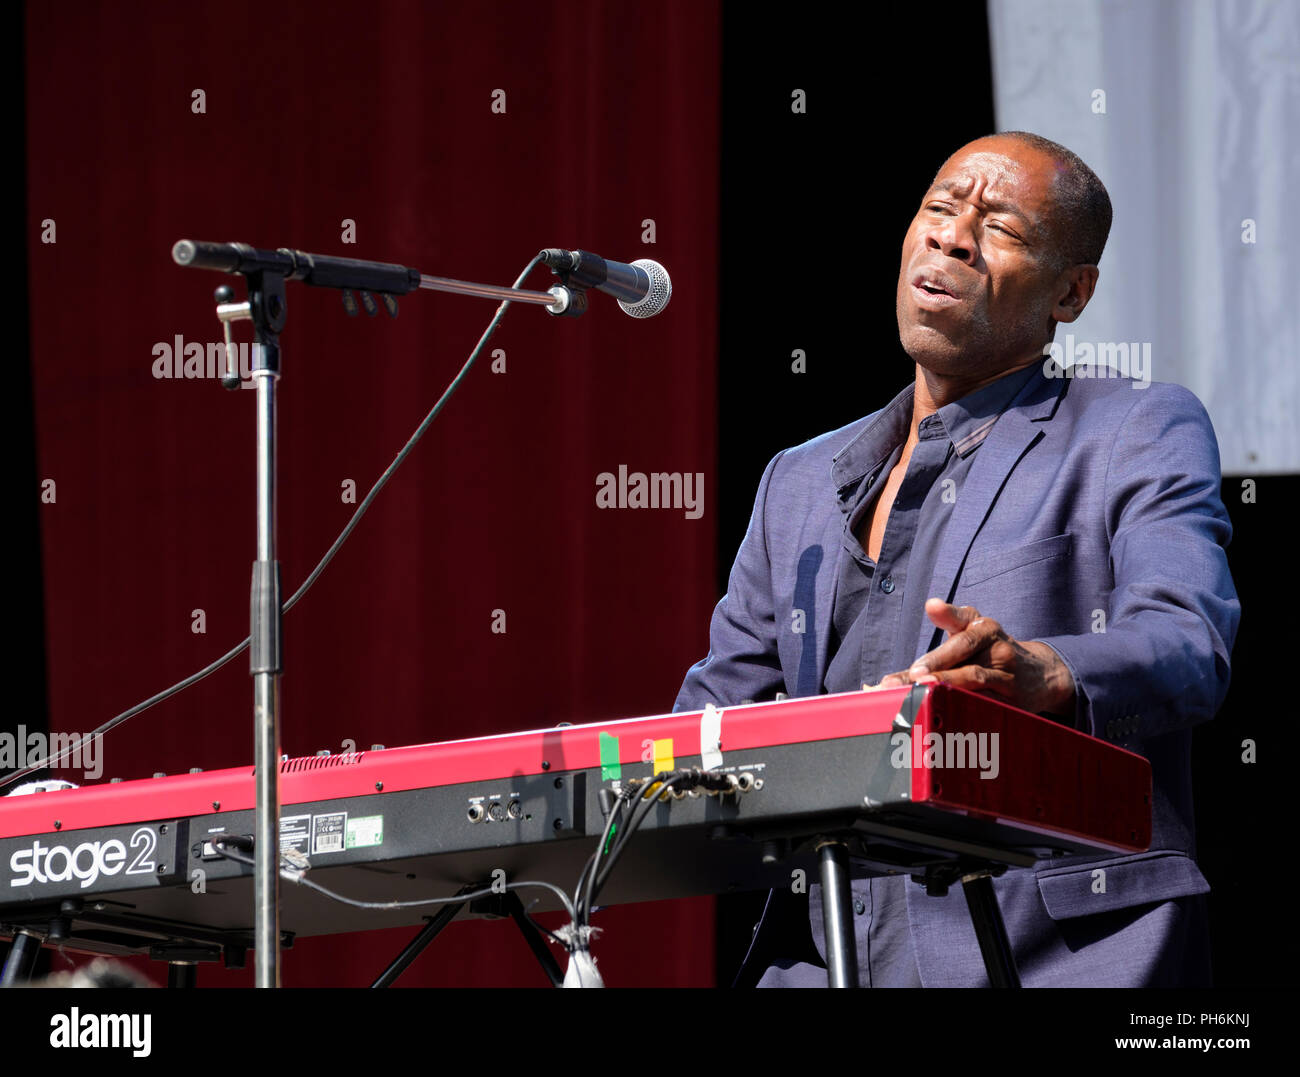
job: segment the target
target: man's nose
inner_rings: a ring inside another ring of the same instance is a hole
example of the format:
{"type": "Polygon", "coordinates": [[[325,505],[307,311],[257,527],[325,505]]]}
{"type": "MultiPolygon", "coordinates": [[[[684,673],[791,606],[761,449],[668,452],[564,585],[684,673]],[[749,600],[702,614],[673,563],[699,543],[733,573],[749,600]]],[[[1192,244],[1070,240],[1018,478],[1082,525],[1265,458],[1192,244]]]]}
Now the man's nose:
{"type": "Polygon", "coordinates": [[[927,249],[940,251],[946,255],[972,265],[978,260],[978,249],[971,225],[964,214],[945,218],[936,223],[927,230],[925,241],[927,249]]]}

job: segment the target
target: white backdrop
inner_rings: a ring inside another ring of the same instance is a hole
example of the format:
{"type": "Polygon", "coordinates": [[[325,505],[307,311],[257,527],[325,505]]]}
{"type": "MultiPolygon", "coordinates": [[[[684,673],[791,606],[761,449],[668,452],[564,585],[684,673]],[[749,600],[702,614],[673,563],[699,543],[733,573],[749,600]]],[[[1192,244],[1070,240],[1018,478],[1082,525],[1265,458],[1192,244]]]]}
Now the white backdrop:
{"type": "Polygon", "coordinates": [[[997,129],[1025,129],[1060,142],[1081,156],[1106,184],[1115,210],[1096,295],[1079,321],[1056,331],[1062,345],[1068,328],[1078,344],[1150,345],[1150,379],[1184,384],[1205,402],[1217,430],[1224,473],[1300,472],[1300,201],[1300,0],[988,0],[997,129]]]}

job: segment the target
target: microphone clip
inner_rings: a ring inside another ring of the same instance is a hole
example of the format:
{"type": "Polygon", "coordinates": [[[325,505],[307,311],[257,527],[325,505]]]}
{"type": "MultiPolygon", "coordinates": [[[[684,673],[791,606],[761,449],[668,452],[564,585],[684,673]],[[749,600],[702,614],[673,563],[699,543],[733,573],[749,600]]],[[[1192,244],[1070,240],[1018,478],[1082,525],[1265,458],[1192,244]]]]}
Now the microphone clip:
{"type": "Polygon", "coordinates": [[[557,305],[545,307],[550,315],[576,318],[585,313],[588,305],[587,291],[591,284],[575,273],[575,267],[569,252],[557,249],[547,249],[542,252],[542,261],[562,283],[547,290],[557,298],[557,305]]]}

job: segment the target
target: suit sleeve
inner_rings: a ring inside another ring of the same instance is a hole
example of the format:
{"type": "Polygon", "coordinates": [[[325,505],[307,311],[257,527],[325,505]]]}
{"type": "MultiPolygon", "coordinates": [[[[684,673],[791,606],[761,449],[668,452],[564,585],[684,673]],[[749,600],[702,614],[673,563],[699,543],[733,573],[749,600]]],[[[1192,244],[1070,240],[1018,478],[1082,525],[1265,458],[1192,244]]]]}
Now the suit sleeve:
{"type": "Polygon", "coordinates": [[[699,710],[709,703],[719,706],[736,705],[746,700],[767,701],[786,688],[778,653],[771,566],[767,537],[766,515],[769,490],[781,453],[772,459],[763,473],[749,524],[729,577],[728,590],[715,607],[710,624],[710,649],[707,656],[688,670],[673,709],[677,711],[699,710]]]}
{"type": "Polygon", "coordinates": [[[1147,738],[1209,720],[1221,705],[1229,684],[1231,650],[1239,623],[1240,607],[1224,550],[1231,537],[1231,524],[1220,497],[1221,476],[1217,443],[1209,416],[1195,395],[1176,385],[1153,385],[1133,393],[1137,399],[1120,424],[1105,477],[1105,498],[1113,584],[1104,624],[1084,633],[1043,639],[1064,659],[1076,682],[1076,728],[1106,739],[1147,738]]]}

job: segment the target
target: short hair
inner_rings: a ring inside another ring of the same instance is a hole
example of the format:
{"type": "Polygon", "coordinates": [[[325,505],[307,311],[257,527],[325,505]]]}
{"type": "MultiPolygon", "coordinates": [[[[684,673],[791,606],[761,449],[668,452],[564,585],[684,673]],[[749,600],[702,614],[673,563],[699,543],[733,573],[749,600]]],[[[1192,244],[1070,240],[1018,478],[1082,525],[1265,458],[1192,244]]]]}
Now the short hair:
{"type": "Polygon", "coordinates": [[[1062,267],[1081,264],[1097,265],[1102,255],[1112,222],[1112,205],[1105,187],[1085,162],[1069,149],[1040,135],[1024,131],[1008,131],[984,136],[989,139],[1010,139],[1029,146],[1054,160],[1057,166],[1056,177],[1053,193],[1057,210],[1052,227],[1061,245],[1058,257],[1062,260],[1062,267]]]}

